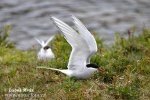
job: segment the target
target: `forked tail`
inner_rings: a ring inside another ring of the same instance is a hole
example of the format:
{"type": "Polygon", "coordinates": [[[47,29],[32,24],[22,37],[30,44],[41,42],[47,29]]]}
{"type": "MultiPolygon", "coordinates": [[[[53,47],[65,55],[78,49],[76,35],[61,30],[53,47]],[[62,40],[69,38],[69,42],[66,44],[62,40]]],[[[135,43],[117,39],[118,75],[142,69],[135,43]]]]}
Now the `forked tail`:
{"type": "Polygon", "coordinates": [[[54,68],[42,67],[38,67],[36,68],[48,69],[57,71],[61,71],[58,69],[54,68]]]}
{"type": "Polygon", "coordinates": [[[48,69],[57,71],[62,72],[62,73],[67,75],[70,76],[71,76],[71,72],[70,72],[66,69],[61,70],[61,69],[52,68],[44,67],[36,67],[39,68],[48,69]]]}

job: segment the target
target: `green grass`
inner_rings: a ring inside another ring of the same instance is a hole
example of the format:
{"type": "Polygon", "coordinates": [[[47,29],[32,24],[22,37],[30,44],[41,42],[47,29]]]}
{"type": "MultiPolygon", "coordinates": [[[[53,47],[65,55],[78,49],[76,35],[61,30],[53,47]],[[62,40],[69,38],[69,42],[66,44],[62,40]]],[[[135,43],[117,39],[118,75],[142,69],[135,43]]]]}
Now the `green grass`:
{"type": "MultiPolygon", "coordinates": [[[[150,36],[150,30],[145,28],[142,33],[138,36],[134,36],[134,34],[127,39],[123,37],[118,33],[116,33],[116,39],[114,44],[110,47],[105,47],[102,40],[94,33],[97,41],[98,47],[98,52],[92,57],[91,62],[96,64],[103,69],[99,72],[95,73],[90,79],[84,80],[76,80],[72,78],[69,78],[62,74],[61,73],[45,69],[37,69],[38,66],[41,66],[57,68],[66,68],[71,50],[70,46],[63,37],[58,33],[55,38],[50,45],[51,45],[52,49],[55,54],[56,58],[50,61],[38,61],[36,57],[37,49],[33,48],[27,51],[21,51],[14,48],[13,44],[9,43],[7,39],[9,31],[9,28],[5,28],[2,30],[3,36],[0,36],[0,80],[0,99],[16,100],[18,98],[12,97],[7,97],[6,94],[11,94],[8,89],[29,88],[34,89],[34,93],[39,100],[41,100],[40,96],[44,96],[41,98],[48,100],[72,99],[79,100],[77,99],[85,100],[89,99],[98,100],[148,100],[150,97],[150,36]]],[[[12,94],[30,94],[33,92],[17,92],[12,94]]],[[[23,97],[18,100],[24,100],[23,97]]],[[[30,96],[25,99],[31,98],[30,96]]]]}

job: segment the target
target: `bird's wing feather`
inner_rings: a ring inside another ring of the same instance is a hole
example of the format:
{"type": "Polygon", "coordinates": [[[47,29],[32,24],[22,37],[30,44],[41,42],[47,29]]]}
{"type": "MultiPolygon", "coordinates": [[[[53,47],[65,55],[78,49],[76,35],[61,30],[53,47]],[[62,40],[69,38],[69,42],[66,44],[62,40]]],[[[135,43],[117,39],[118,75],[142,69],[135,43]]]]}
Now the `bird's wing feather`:
{"type": "Polygon", "coordinates": [[[65,23],[58,19],[54,17],[52,17],[52,19],[56,25],[62,32],[65,37],[67,41],[72,47],[72,51],[70,55],[68,66],[68,69],[75,70],[83,70],[81,69],[85,68],[86,64],[86,60],[90,53],[89,47],[88,46],[85,40],[73,29],[65,23]]]}
{"type": "Polygon", "coordinates": [[[77,29],[82,37],[83,38],[84,38],[88,45],[90,49],[90,54],[88,58],[87,59],[87,63],[90,63],[90,58],[96,51],[97,53],[97,46],[95,38],[93,36],[82,23],[79,19],[74,16],[72,16],[72,17],[74,21],[74,23],[77,28],[77,29]]]}
{"type": "Polygon", "coordinates": [[[52,36],[45,42],[45,46],[47,46],[48,45],[50,41],[53,41],[51,40],[55,37],[53,36],[52,36]]]}
{"type": "Polygon", "coordinates": [[[33,38],[43,47],[45,43],[43,42],[45,41],[42,41],[36,38],[33,38]]]}

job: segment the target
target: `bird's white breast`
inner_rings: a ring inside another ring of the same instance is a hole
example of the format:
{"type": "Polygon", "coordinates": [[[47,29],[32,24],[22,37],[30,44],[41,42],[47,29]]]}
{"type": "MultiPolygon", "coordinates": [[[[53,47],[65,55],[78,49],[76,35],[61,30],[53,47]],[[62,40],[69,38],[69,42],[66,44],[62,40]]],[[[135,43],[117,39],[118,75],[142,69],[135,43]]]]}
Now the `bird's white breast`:
{"type": "Polygon", "coordinates": [[[71,77],[74,77],[78,79],[86,79],[90,77],[97,69],[93,68],[86,68],[83,70],[78,71],[80,70],[73,70],[72,73],[71,77]]]}
{"type": "Polygon", "coordinates": [[[41,49],[38,54],[38,59],[50,59],[54,58],[54,55],[52,51],[50,50],[52,49],[45,50],[41,49]]]}

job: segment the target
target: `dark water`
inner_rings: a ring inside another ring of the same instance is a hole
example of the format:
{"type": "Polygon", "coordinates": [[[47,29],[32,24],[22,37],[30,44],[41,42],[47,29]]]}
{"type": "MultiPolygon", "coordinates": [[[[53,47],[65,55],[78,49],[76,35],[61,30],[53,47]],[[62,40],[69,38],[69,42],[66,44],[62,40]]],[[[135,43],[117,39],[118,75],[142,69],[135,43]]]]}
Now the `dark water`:
{"type": "Polygon", "coordinates": [[[11,24],[13,28],[13,29],[11,33],[10,40],[16,43],[16,47],[19,49],[28,49],[32,47],[33,45],[37,44],[33,37],[37,37],[41,39],[47,39],[50,35],[55,33],[59,31],[58,30],[55,26],[50,19],[50,16],[54,16],[59,18],[71,25],[72,25],[70,15],[74,15],[81,19],[84,24],[88,27],[89,30],[98,32],[98,34],[102,37],[106,44],[110,44],[113,42],[114,36],[114,32],[117,32],[115,31],[126,33],[126,32],[130,27],[134,25],[138,27],[139,32],[143,26],[150,26],[150,0],[0,0],[0,28],[2,28],[2,26],[6,24],[11,24]]]}

